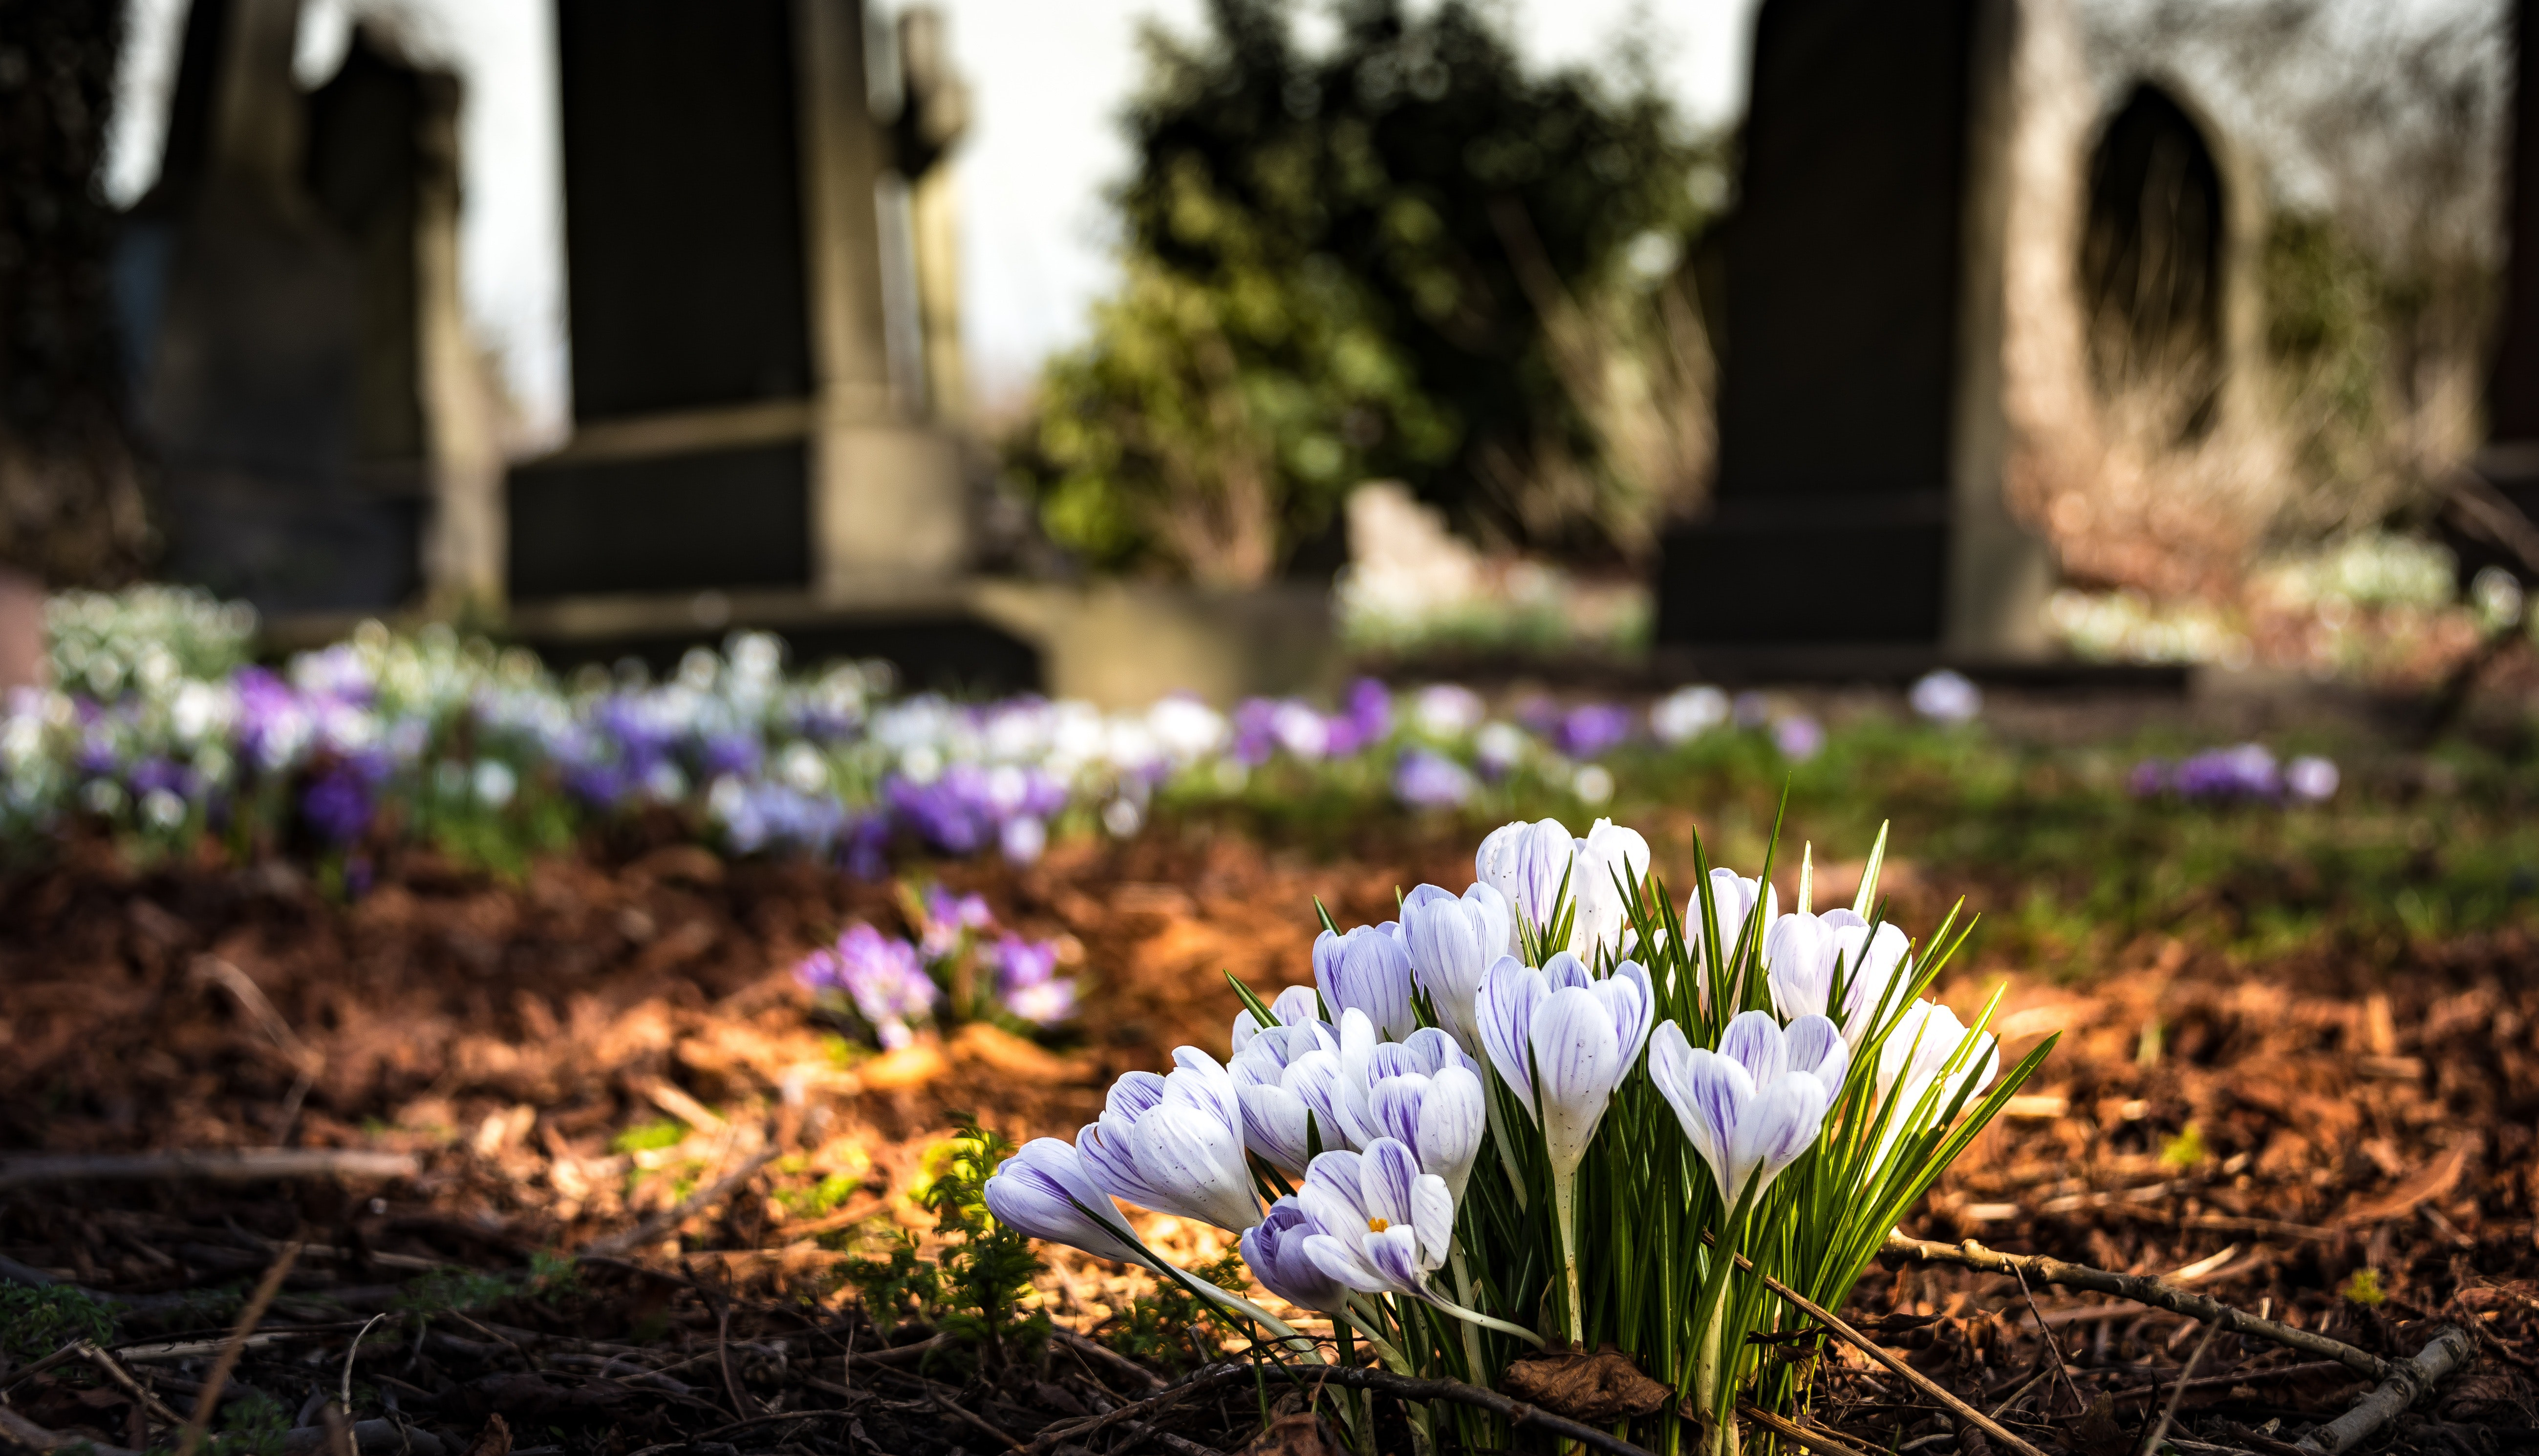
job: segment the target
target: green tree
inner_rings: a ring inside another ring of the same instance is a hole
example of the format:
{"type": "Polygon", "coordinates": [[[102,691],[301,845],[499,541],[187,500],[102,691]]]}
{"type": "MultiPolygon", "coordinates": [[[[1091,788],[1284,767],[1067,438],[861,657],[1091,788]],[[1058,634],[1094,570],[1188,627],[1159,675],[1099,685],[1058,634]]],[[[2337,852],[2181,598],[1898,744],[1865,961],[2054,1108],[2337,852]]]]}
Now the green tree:
{"type": "Polygon", "coordinates": [[[1149,31],[1149,81],[1125,120],[1138,163],[1116,196],[1125,236],[1121,292],[1097,310],[1092,340],[1049,367],[1038,408],[1009,454],[1053,537],[1105,569],[1160,567],[1223,586],[1260,582],[1330,527],[1344,490],[1368,476],[1399,476],[1483,532],[1540,546],[1630,551],[1645,538],[1652,511],[1707,465],[1708,350],[1678,262],[1705,217],[1689,182],[1715,165],[1716,148],[1691,138],[1635,58],[1626,54],[1612,83],[1580,69],[1530,75],[1506,38],[1465,0],[1413,17],[1399,0],[1343,0],[1337,42],[1310,54],[1294,38],[1294,0],[1212,0],[1208,30],[1192,41],[1149,31]]]}

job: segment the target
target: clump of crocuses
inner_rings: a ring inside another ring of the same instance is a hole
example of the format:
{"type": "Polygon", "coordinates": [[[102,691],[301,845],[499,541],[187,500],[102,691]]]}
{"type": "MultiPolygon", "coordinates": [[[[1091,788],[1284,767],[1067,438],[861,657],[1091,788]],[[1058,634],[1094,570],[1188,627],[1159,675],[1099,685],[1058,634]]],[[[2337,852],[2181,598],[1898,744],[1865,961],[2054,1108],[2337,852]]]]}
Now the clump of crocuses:
{"type": "MultiPolygon", "coordinates": [[[[1120,1202],[1234,1232],[1258,1285],[1402,1372],[1494,1385],[1512,1357],[1542,1345],[1615,1346],[1679,1395],[1638,1438],[1673,1448],[1692,1415],[1706,1449],[1733,1450],[1738,1403],[1787,1408],[1800,1367],[1763,1353],[1802,1326],[1761,1276],[1837,1306],[1899,1218],[2041,1062],[2050,1041],[2004,1074],[1987,1005],[1969,1022],[1926,994],[1965,933],[1955,913],[1925,941],[1887,921],[1876,894],[1884,832],[1850,904],[1818,905],[1805,856],[1786,911],[1768,865],[1752,878],[1696,860],[1680,911],[1640,834],[1602,819],[1583,836],[1546,820],[1506,825],[1481,841],[1469,887],[1422,885],[1400,895],[1398,919],[1344,930],[1328,922],[1311,953],[1311,985],[1291,985],[1267,1004],[1242,987],[1226,1059],[1183,1046],[1168,1073],[1130,1073],[1073,1142],[1035,1141],[988,1182],[989,1207],[1013,1227],[1155,1271],[1307,1359],[1309,1344],[1277,1316],[1177,1270],[1139,1240],[1120,1202]]],[[[1466,1446],[1506,1446],[1508,1434],[1475,1412],[1412,1408],[1411,1419],[1431,1445],[1449,1421],[1466,1446]]]]}
{"type": "Polygon", "coordinates": [[[902,884],[903,912],[919,932],[915,939],[885,935],[868,924],[850,925],[833,945],[815,949],[795,965],[795,978],[841,1015],[849,1015],[886,1051],[911,1045],[919,1031],[948,1021],[990,1020],[1032,1031],[1057,1026],[1075,1015],[1077,988],[1074,978],[1057,974],[1064,955],[1060,940],[1033,940],[1000,927],[983,896],[902,884]]]}

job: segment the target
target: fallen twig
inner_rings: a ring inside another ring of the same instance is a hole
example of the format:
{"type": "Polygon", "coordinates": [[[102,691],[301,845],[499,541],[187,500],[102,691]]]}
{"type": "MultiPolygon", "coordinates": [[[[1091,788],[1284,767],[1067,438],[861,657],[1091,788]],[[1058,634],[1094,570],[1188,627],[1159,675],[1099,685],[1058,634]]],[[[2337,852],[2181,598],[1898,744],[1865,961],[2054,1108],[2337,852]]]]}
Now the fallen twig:
{"type": "MultiPolygon", "coordinates": [[[[1650,1456],[1645,1450],[1607,1431],[1478,1387],[1448,1379],[1421,1379],[1368,1367],[1318,1365],[1284,1367],[1282,1372],[1312,1379],[1315,1383],[1379,1392],[1408,1401],[1445,1401],[1488,1411],[1520,1429],[1530,1428],[1613,1456],[1650,1456]]],[[[1152,1416],[1188,1398],[1255,1377],[1255,1367],[1249,1364],[1222,1364],[1204,1369],[1153,1396],[1090,1418],[1044,1429],[1026,1449],[1038,1454],[1111,1426],[1152,1416]]]]}
{"type": "Polygon", "coordinates": [[[265,1181],[309,1177],[412,1178],[421,1171],[420,1160],[413,1154],[363,1149],[317,1148],[236,1150],[190,1150],[129,1154],[57,1154],[16,1157],[0,1162],[0,1188],[77,1181],[126,1181],[203,1179],[219,1181],[265,1181]]]}
{"type": "Polygon", "coordinates": [[[2106,1292],[2202,1321],[2231,1332],[2252,1335],[2312,1354],[2334,1359],[2367,1378],[2386,1381],[2396,1367],[2375,1355],[2330,1338],[2259,1317],[2154,1277],[2119,1274],[2040,1256],[2007,1254],[1985,1248],[1972,1239],[1958,1246],[1890,1234],[1883,1251],[1890,1255],[1954,1264],[1993,1274],[2024,1274],[2057,1285],[2106,1292]]]}
{"type": "Polygon", "coordinates": [[[233,964],[214,955],[197,957],[190,975],[197,984],[214,983],[223,987],[259,1027],[295,1072],[295,1081],[277,1117],[274,1146],[287,1144],[306,1097],[325,1066],[325,1056],[299,1036],[252,979],[233,964]]]}
{"type": "Polygon", "coordinates": [[[176,1456],[194,1456],[217,1409],[222,1391],[255,1329],[297,1260],[301,1245],[294,1243],[286,1246],[274,1264],[270,1266],[247,1301],[204,1380],[192,1418],[184,1424],[176,1449],[176,1456]]]}
{"type": "Polygon", "coordinates": [[[2180,1371],[2162,1414],[2147,1431],[2137,1448],[2138,1456],[2157,1456],[2162,1442],[2172,1425],[2197,1367],[2219,1330],[2218,1326],[2208,1323],[2192,1353],[2180,1371]]]}
{"type": "Polygon", "coordinates": [[[139,1401],[150,1414],[168,1425],[182,1425],[184,1418],[178,1416],[141,1383],[114,1357],[89,1341],[82,1340],[75,1345],[76,1352],[116,1385],[139,1401]]]}
{"type": "Polygon", "coordinates": [[[1253,1372],[1248,1364],[1220,1364],[1194,1373],[1190,1378],[1155,1395],[1069,1423],[1044,1428],[1026,1448],[1037,1456],[1064,1441],[1078,1440],[1104,1428],[1141,1417],[1159,1414],[1185,1399],[1235,1383],[1253,1372]]]}
{"type": "Polygon", "coordinates": [[[929,1396],[936,1408],[1000,1442],[1005,1449],[1018,1451],[1025,1447],[1008,1433],[936,1391],[928,1391],[929,1396]]]}
{"type": "Polygon", "coordinates": [[[1414,1378],[1369,1367],[1308,1366],[1313,1379],[1333,1385],[1380,1392],[1412,1401],[1442,1400],[1485,1410],[1508,1421],[1513,1428],[1538,1430],[1613,1456],[1650,1456],[1643,1449],[1603,1429],[1578,1422],[1499,1394],[1454,1380],[1414,1378]]]}
{"type": "Polygon", "coordinates": [[[2300,1450],[2334,1456],[2354,1449],[2393,1418],[2469,1361],[2477,1351],[2474,1341],[2457,1326],[2443,1326],[2414,1358],[2390,1364],[2390,1373],[2342,1417],[2309,1432],[2295,1443],[2300,1450]]]}
{"type": "Polygon", "coordinates": [[[596,1240],[582,1251],[583,1258],[606,1257],[634,1250],[675,1229],[695,1214],[730,1196],[780,1154],[782,1147],[772,1141],[733,1172],[707,1188],[695,1192],[668,1211],[649,1217],[631,1228],[596,1240]]]}
{"type": "Polygon", "coordinates": [[[58,1433],[36,1424],[4,1406],[0,1406],[0,1436],[12,1443],[39,1451],[77,1449],[99,1456],[140,1456],[124,1448],[99,1444],[88,1438],[58,1433]]]}
{"type": "Polygon", "coordinates": [[[1149,1370],[1096,1341],[1064,1327],[1057,1327],[1052,1330],[1052,1338],[1079,1354],[1101,1361],[1106,1367],[1137,1383],[1150,1391],[1164,1390],[1168,1383],[1149,1370]]]}
{"type": "Polygon", "coordinates": [[[1933,1399],[1960,1419],[2024,1456],[2044,1456],[2038,1449],[1892,1354],[1831,1313],[1780,1282],[1754,1268],[1743,1255],[1737,1257],[1740,1267],[1752,1271],[1767,1288],[1933,1399]]]}
{"type": "Polygon", "coordinates": [[[1738,1408],[1741,1415],[1754,1421],[1783,1438],[1825,1456],[1867,1456],[1866,1452],[1832,1437],[1829,1433],[1804,1425],[1750,1404],[1741,1402],[1738,1408]]]}

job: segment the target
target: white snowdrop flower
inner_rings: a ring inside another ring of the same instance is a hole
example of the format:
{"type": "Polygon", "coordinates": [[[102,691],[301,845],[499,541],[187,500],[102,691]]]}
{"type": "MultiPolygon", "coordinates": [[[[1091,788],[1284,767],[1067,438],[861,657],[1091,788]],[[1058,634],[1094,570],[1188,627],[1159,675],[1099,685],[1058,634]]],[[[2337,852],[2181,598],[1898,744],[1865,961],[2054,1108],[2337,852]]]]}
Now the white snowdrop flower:
{"type": "Polygon", "coordinates": [[[1572,790],[1581,801],[1592,806],[1601,805],[1609,801],[1614,793],[1615,785],[1612,773],[1601,765],[1589,763],[1578,770],[1572,782],[1572,790]]]}
{"type": "Polygon", "coordinates": [[[164,788],[154,788],[146,793],[141,799],[140,810],[142,818],[153,827],[164,831],[172,830],[185,822],[186,806],[182,798],[171,790],[164,788]]]}
{"type": "Polygon", "coordinates": [[[1723,724],[1729,716],[1729,699],[1720,689],[1707,685],[1694,685],[1679,689],[1652,706],[1650,717],[1651,731],[1660,741],[1671,745],[1680,744],[1723,724]]]}
{"type": "Polygon", "coordinates": [[[1224,717],[1199,699],[1183,693],[1162,698],[1147,711],[1145,727],[1168,755],[1185,764],[1221,749],[1231,730],[1224,717]]]}
{"type": "Polygon", "coordinates": [[[915,743],[903,750],[900,756],[900,772],[906,779],[919,784],[930,784],[940,776],[945,766],[942,752],[933,743],[915,743]]]}
{"type": "Polygon", "coordinates": [[[1504,722],[1493,722],[1483,726],[1475,736],[1475,751],[1476,759],[1484,771],[1495,774],[1506,772],[1524,759],[1531,741],[1522,728],[1504,722]]]}
{"type": "Polygon", "coordinates": [[[1143,811],[1133,799],[1124,797],[1112,800],[1102,811],[1103,824],[1116,838],[1127,838],[1135,835],[1143,825],[1143,811]]]}
{"type": "Polygon", "coordinates": [[[777,757],[777,775],[787,786],[806,795],[819,793],[829,786],[829,769],[825,759],[816,747],[809,743],[797,740],[787,745],[777,757]]]}
{"type": "Polygon", "coordinates": [[[490,808],[498,810],[508,806],[515,795],[517,787],[517,774],[509,763],[499,759],[488,758],[477,761],[473,775],[473,793],[479,802],[490,808]]]}
{"type": "Polygon", "coordinates": [[[1456,739],[1471,731],[1481,720],[1483,708],[1480,698],[1470,689],[1454,684],[1435,684],[1422,689],[1414,698],[1411,715],[1418,731],[1433,738],[1456,739]]]}

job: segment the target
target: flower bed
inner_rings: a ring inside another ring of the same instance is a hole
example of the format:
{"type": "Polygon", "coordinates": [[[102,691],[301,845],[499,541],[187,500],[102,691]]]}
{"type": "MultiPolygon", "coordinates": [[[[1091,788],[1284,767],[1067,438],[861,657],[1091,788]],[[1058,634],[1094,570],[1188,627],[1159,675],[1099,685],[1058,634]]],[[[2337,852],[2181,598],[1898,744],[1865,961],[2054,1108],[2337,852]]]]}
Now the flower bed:
{"type": "MultiPolygon", "coordinates": [[[[1987,1008],[1967,1027],[1949,1006],[1920,998],[1961,940],[1953,916],[1919,949],[1884,918],[1876,892],[1883,838],[1851,907],[1815,912],[1809,871],[1786,915],[1767,879],[1708,868],[1678,916],[1637,833],[1602,819],[1582,838],[1551,820],[1509,824],[1482,841],[1468,890],[1422,884],[1402,899],[1399,921],[1324,933],[1314,946],[1315,989],[1291,988],[1269,1005],[1242,989],[1229,1067],[1194,1045],[1177,1048],[1173,1073],[1133,1072],[1113,1085],[1103,1115],[1070,1143],[1041,1138],[1001,1164],[983,1192],[1005,1224],[1157,1273],[1306,1360],[1322,1359],[1319,1344],[1269,1310],[1169,1264],[1138,1240],[1112,1199],[1237,1232],[1253,1280],[1290,1304],[1331,1318],[1344,1361],[1354,1333],[1396,1373],[1499,1387],[1528,1350],[1612,1348],[1668,1383],[1613,1416],[1638,1419],[1651,1445],[1678,1437],[1670,1388],[1699,1421],[1705,1449],[1732,1450],[1739,1402],[1790,1409],[1805,1381],[1758,1352],[1802,1327],[1769,1279],[1838,1307],[1898,1219],[2047,1056],[2050,1038],[2003,1077],[1987,1008]]],[[[1456,1435],[1466,1447],[1505,1442],[1487,1415],[1464,1410],[1456,1435]]],[[[1431,1442],[1445,1414],[1423,1410],[1413,1420],[1431,1442]]]]}

